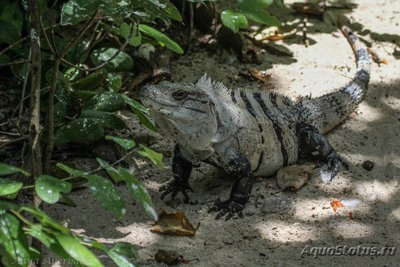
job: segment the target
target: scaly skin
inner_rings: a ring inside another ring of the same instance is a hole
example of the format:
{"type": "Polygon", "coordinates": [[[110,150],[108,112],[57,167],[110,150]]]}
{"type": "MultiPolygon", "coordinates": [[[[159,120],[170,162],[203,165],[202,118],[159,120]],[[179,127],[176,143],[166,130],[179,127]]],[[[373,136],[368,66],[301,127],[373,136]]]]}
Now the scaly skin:
{"type": "Polygon", "coordinates": [[[347,27],[341,28],[353,48],[357,59],[357,69],[355,77],[347,86],[332,93],[316,98],[306,98],[296,103],[281,95],[265,92],[254,92],[242,89],[230,90],[220,83],[213,82],[205,75],[195,84],[185,84],[162,82],[157,85],[149,85],[141,88],[141,100],[150,110],[160,130],[165,136],[173,139],[177,143],[172,166],[174,178],[163,190],[162,198],[169,194],[174,198],[180,191],[184,195],[185,203],[189,201],[188,191],[192,191],[188,181],[193,165],[201,161],[220,167],[233,176],[235,180],[229,199],[215,204],[209,211],[218,211],[216,219],[226,216],[226,221],[236,214],[242,217],[242,211],[250,196],[255,176],[266,176],[273,175],[281,168],[295,163],[299,160],[316,160],[322,163],[321,175],[332,179],[338,172],[340,164],[349,167],[332,147],[324,134],[345,120],[363,99],[369,82],[370,64],[367,52],[355,36],[347,27]]]}

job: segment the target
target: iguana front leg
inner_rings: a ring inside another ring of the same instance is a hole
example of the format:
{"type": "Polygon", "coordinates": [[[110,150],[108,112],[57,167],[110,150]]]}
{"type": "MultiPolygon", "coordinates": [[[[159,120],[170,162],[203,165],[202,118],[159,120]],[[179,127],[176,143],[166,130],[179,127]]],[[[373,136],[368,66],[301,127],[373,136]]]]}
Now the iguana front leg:
{"type": "Polygon", "coordinates": [[[227,157],[229,160],[224,165],[224,169],[229,173],[238,178],[235,182],[231,191],[229,199],[225,201],[220,201],[216,202],[214,206],[208,211],[210,212],[219,211],[215,219],[217,220],[222,217],[226,215],[225,220],[228,220],[238,213],[239,217],[243,217],[242,211],[245,205],[249,200],[254,181],[250,163],[248,159],[244,156],[239,154],[235,150],[233,153],[229,152],[227,157]]]}
{"type": "Polygon", "coordinates": [[[174,150],[174,154],[172,162],[172,170],[174,178],[166,185],[160,188],[160,191],[165,191],[161,195],[161,199],[164,199],[170,193],[173,200],[180,191],[184,196],[184,202],[187,203],[189,202],[189,197],[187,191],[194,191],[189,185],[188,181],[192,170],[192,163],[183,157],[181,153],[178,145],[176,145],[174,150]]]}
{"type": "Polygon", "coordinates": [[[297,132],[299,139],[299,148],[300,156],[304,158],[308,158],[320,161],[324,163],[324,165],[322,168],[322,175],[327,175],[329,180],[333,179],[337,175],[339,168],[340,163],[347,169],[349,168],[348,164],[344,161],[342,157],[333,149],[329,142],[327,138],[320,133],[316,128],[310,125],[306,124],[298,124],[297,127],[297,132]]]}

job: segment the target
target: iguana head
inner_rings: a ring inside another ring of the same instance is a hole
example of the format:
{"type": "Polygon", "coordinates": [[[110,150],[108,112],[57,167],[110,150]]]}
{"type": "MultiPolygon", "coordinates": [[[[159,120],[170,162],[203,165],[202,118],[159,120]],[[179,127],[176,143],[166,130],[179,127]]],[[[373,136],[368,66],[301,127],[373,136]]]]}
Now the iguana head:
{"type": "Polygon", "coordinates": [[[202,157],[209,156],[212,152],[211,143],[218,130],[218,124],[216,112],[215,102],[211,93],[197,84],[182,84],[163,81],[156,85],[148,85],[143,87],[140,92],[140,97],[143,104],[148,107],[161,133],[166,137],[171,137],[180,144],[181,148],[198,156],[201,154],[199,161],[202,157]]]}

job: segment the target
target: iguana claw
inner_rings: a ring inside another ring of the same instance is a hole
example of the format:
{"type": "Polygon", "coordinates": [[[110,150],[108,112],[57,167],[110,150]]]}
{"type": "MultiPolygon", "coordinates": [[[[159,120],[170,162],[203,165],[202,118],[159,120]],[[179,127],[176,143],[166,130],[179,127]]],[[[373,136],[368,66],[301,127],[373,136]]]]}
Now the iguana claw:
{"type": "Polygon", "coordinates": [[[184,203],[189,203],[189,197],[187,193],[187,191],[189,191],[193,192],[193,190],[187,182],[182,182],[175,179],[172,180],[165,185],[163,185],[160,189],[160,191],[164,191],[163,192],[160,197],[162,200],[169,194],[171,194],[171,199],[175,198],[179,192],[183,192],[182,193],[184,197],[184,203]]]}
{"type": "Polygon", "coordinates": [[[212,208],[208,210],[208,212],[212,212],[219,211],[215,218],[217,220],[226,215],[225,220],[226,221],[230,219],[236,214],[242,219],[243,215],[242,211],[244,207],[244,205],[238,203],[233,200],[228,199],[230,200],[224,201],[217,201],[212,208]]]}

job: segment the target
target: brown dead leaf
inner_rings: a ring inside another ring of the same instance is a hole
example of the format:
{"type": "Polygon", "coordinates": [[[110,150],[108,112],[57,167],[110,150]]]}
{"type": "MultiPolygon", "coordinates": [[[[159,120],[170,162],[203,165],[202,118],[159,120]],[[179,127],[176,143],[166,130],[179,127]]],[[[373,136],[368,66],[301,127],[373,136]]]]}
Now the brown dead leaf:
{"type": "Polygon", "coordinates": [[[250,69],[246,69],[240,72],[240,75],[253,79],[257,80],[263,83],[264,84],[268,84],[272,76],[265,71],[261,71],[253,68],[248,68],[250,69]]]}
{"type": "Polygon", "coordinates": [[[315,164],[305,164],[303,165],[293,165],[285,167],[281,169],[277,172],[277,182],[279,186],[282,190],[286,190],[295,191],[301,188],[305,184],[307,183],[310,178],[314,174],[315,164]]]}
{"type": "Polygon", "coordinates": [[[370,48],[367,48],[367,50],[371,56],[374,62],[380,65],[380,64],[384,64],[386,65],[388,64],[387,60],[380,57],[375,51],[370,48]]]}
{"type": "Polygon", "coordinates": [[[294,4],[293,2],[292,8],[299,13],[304,14],[312,15],[316,16],[320,16],[323,14],[324,10],[317,4],[311,3],[307,3],[295,2],[294,4]]]}
{"type": "Polygon", "coordinates": [[[200,222],[195,229],[192,224],[191,224],[184,213],[180,211],[170,213],[164,212],[166,211],[161,211],[158,221],[154,224],[150,230],[151,232],[165,234],[181,236],[194,236],[196,232],[200,225],[200,222]]]}
{"type": "MultiPolygon", "coordinates": [[[[169,266],[178,265],[176,264],[182,263],[186,264],[193,260],[188,260],[184,259],[184,257],[176,252],[177,251],[169,250],[158,250],[154,257],[157,262],[160,263],[164,263],[168,265],[169,266]]],[[[198,260],[199,259],[194,259],[194,260],[198,260]]]]}
{"type": "Polygon", "coordinates": [[[336,212],[337,208],[346,206],[343,203],[336,199],[332,199],[332,200],[330,204],[334,212],[336,212]]]}

